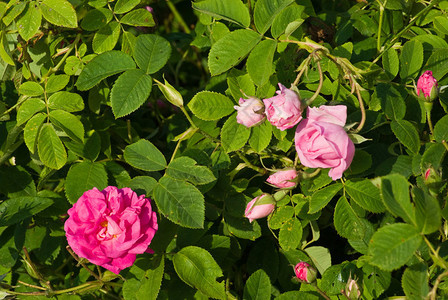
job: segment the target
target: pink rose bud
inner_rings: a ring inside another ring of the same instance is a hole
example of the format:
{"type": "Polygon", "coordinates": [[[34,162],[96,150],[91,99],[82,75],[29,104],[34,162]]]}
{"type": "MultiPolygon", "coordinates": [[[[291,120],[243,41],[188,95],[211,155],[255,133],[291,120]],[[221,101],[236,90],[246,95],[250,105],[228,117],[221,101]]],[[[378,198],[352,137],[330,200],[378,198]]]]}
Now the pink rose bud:
{"type": "Polygon", "coordinates": [[[154,9],[150,6],[145,6],[145,9],[150,12],[153,13],[154,11],[154,9]]]}
{"type": "Polygon", "coordinates": [[[303,282],[310,283],[314,282],[316,278],[317,273],[316,269],[309,265],[308,263],[304,262],[300,262],[294,267],[294,271],[297,278],[303,282]]]}
{"type": "Polygon", "coordinates": [[[334,181],[341,178],[343,173],[350,165],[354,156],[355,148],[353,143],[342,126],[345,124],[346,116],[346,110],[339,106],[322,106],[318,109],[314,108],[308,108],[308,114],[309,118],[301,122],[296,129],[295,138],[295,146],[302,165],[312,168],[330,168],[329,175],[334,181]]]}
{"type": "Polygon", "coordinates": [[[139,196],[129,188],[118,189],[112,185],[101,191],[96,188],[86,191],[68,211],[69,216],[64,225],[68,244],[79,257],[84,258],[92,263],[103,267],[116,274],[133,264],[136,258],[136,254],[153,251],[148,247],[158,228],[156,213],[152,211],[150,200],[143,195],[139,196]]]}
{"type": "Polygon", "coordinates": [[[345,290],[345,294],[349,300],[357,300],[360,298],[361,294],[361,292],[356,280],[349,278],[345,290]]]}
{"type": "Polygon", "coordinates": [[[240,98],[239,101],[240,106],[233,106],[237,111],[237,122],[249,128],[255,126],[260,125],[265,119],[264,110],[264,106],[262,102],[258,99],[254,97],[249,97],[249,99],[240,98]]]}
{"type": "Polygon", "coordinates": [[[433,71],[425,71],[419,78],[417,82],[417,94],[419,98],[425,101],[431,102],[435,100],[438,95],[438,87],[437,80],[433,77],[432,72],[433,71]]]}
{"type": "Polygon", "coordinates": [[[424,182],[427,187],[432,195],[437,197],[440,192],[440,189],[444,186],[445,182],[442,178],[442,176],[441,172],[436,170],[432,167],[430,167],[425,171],[423,175],[424,177],[424,182]]]}
{"type": "Polygon", "coordinates": [[[298,179],[297,175],[298,175],[297,171],[294,169],[286,169],[284,170],[278,171],[275,173],[269,176],[266,181],[274,186],[278,188],[292,188],[296,186],[297,184],[298,179]]]}
{"type": "Polygon", "coordinates": [[[250,201],[247,205],[245,211],[245,217],[249,219],[249,223],[256,219],[263,218],[269,215],[274,211],[275,207],[275,201],[271,195],[267,194],[263,194],[259,196],[250,201]]]}
{"type": "Polygon", "coordinates": [[[280,90],[277,91],[277,96],[272,97],[264,100],[263,101],[265,105],[265,112],[268,119],[271,124],[275,126],[282,131],[286,129],[290,128],[297,124],[302,118],[302,110],[303,110],[301,102],[298,96],[295,92],[279,83],[280,90]]]}

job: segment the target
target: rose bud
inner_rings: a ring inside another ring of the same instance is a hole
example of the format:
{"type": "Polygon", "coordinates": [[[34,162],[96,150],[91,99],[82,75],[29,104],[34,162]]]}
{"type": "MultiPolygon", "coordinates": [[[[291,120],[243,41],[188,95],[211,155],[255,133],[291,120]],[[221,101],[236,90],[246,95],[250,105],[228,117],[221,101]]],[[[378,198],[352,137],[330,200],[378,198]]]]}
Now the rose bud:
{"type": "Polygon", "coordinates": [[[425,184],[428,188],[430,192],[433,196],[437,196],[439,193],[444,184],[444,181],[439,171],[436,171],[433,167],[429,167],[424,173],[424,182],[425,184]]]}
{"type": "Polygon", "coordinates": [[[264,122],[266,117],[264,114],[264,106],[262,102],[257,98],[253,97],[249,97],[248,99],[239,98],[239,106],[233,106],[237,111],[237,122],[249,128],[255,126],[259,125],[264,122]]]}
{"type": "Polygon", "coordinates": [[[312,168],[331,168],[328,175],[334,180],[341,178],[343,173],[350,165],[354,156],[355,148],[353,143],[343,127],[346,121],[346,106],[338,105],[340,106],[321,106],[318,108],[308,108],[308,118],[300,123],[296,128],[295,139],[295,146],[302,165],[312,168]]]}
{"type": "Polygon", "coordinates": [[[314,268],[309,264],[305,262],[300,262],[294,267],[294,271],[296,276],[299,280],[303,282],[310,283],[314,282],[316,279],[317,272],[315,268],[314,268]]]}
{"type": "Polygon", "coordinates": [[[263,101],[265,105],[265,112],[268,119],[270,123],[282,131],[286,129],[290,128],[297,124],[302,118],[302,104],[297,94],[292,90],[287,88],[279,83],[280,90],[277,91],[277,96],[272,97],[264,100],[263,101]]]}
{"type": "Polygon", "coordinates": [[[433,76],[432,71],[425,71],[419,78],[417,82],[417,94],[418,98],[427,102],[431,102],[435,100],[437,98],[438,94],[438,86],[437,81],[433,76]]]}
{"type": "Polygon", "coordinates": [[[158,228],[156,213],[152,210],[150,200],[143,195],[139,196],[129,188],[118,189],[112,185],[100,191],[96,188],[86,191],[68,211],[69,217],[64,224],[64,228],[69,246],[80,258],[84,258],[92,263],[103,267],[116,274],[125,268],[129,267],[134,263],[137,254],[146,252],[153,253],[148,247],[158,228]]]}
{"type": "Polygon", "coordinates": [[[245,217],[249,219],[249,223],[256,219],[263,218],[269,215],[274,211],[275,207],[275,201],[273,197],[271,195],[267,194],[263,194],[251,200],[247,205],[245,211],[245,217]]]}
{"type": "Polygon", "coordinates": [[[284,170],[278,171],[275,173],[269,176],[266,181],[272,185],[278,188],[292,188],[296,186],[297,184],[298,179],[297,175],[298,175],[297,171],[294,169],[286,169],[284,170]]]}
{"type": "Polygon", "coordinates": [[[357,300],[360,298],[361,294],[361,292],[356,280],[349,278],[345,288],[345,294],[349,300],[357,300]]]}

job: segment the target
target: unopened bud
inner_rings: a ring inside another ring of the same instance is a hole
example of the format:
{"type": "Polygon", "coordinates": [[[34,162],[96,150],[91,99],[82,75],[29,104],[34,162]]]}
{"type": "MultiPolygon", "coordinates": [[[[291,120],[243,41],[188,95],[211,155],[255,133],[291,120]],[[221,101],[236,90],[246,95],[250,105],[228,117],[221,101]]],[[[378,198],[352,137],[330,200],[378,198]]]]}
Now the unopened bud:
{"type": "Polygon", "coordinates": [[[310,283],[314,282],[316,279],[317,272],[315,268],[314,268],[309,264],[305,262],[300,262],[294,267],[294,271],[296,276],[299,280],[303,282],[310,283]]]}
{"type": "Polygon", "coordinates": [[[345,290],[345,294],[349,300],[357,300],[360,298],[361,294],[361,292],[358,284],[356,280],[354,279],[349,278],[345,290]]]}
{"type": "Polygon", "coordinates": [[[245,211],[245,216],[251,222],[256,219],[263,218],[269,215],[273,212],[275,208],[276,202],[272,196],[268,194],[263,194],[251,200],[247,205],[245,211]]]}
{"type": "Polygon", "coordinates": [[[416,90],[418,98],[426,102],[432,102],[437,98],[439,90],[438,91],[438,86],[437,81],[433,76],[433,75],[432,71],[425,71],[419,78],[417,82],[417,85],[416,90]]]}
{"type": "Polygon", "coordinates": [[[157,84],[160,90],[168,101],[172,104],[178,107],[182,107],[183,105],[183,98],[181,94],[170,84],[165,80],[164,79],[165,83],[164,84],[159,81],[155,79],[154,80],[157,84]]]}
{"type": "Polygon", "coordinates": [[[444,183],[444,182],[441,175],[439,171],[437,171],[432,167],[428,167],[423,174],[424,183],[428,188],[431,193],[437,195],[442,187],[444,183]]]}

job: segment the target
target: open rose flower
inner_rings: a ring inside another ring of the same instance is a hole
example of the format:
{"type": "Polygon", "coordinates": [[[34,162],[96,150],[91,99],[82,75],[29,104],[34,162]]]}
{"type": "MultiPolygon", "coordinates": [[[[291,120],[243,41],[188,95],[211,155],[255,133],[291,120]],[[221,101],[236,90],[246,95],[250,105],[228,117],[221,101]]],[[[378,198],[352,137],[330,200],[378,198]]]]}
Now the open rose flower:
{"type": "Polygon", "coordinates": [[[291,188],[296,186],[297,184],[297,171],[294,169],[284,169],[286,170],[281,170],[269,176],[266,181],[276,187],[281,188],[291,188]]]}
{"type": "Polygon", "coordinates": [[[350,165],[353,159],[355,148],[353,143],[342,126],[345,125],[346,117],[346,106],[322,106],[318,108],[308,108],[308,118],[299,124],[296,130],[295,137],[295,144],[298,155],[302,164],[307,167],[314,168],[331,168],[328,175],[334,180],[341,178],[343,173],[350,165]]]}
{"type": "Polygon", "coordinates": [[[249,128],[250,127],[256,126],[260,124],[264,121],[266,117],[264,113],[264,105],[259,99],[252,97],[248,99],[239,98],[239,102],[240,106],[233,106],[237,111],[237,122],[249,128]]]}
{"type": "Polygon", "coordinates": [[[68,212],[69,217],[66,221],[64,227],[69,245],[77,255],[88,260],[92,263],[103,267],[117,274],[123,269],[132,265],[136,258],[136,254],[152,251],[148,247],[158,228],[156,213],[152,211],[150,200],[143,195],[139,196],[129,188],[120,189],[110,186],[101,191],[95,188],[84,193],[68,212]]]}
{"type": "Polygon", "coordinates": [[[417,95],[424,100],[427,100],[432,101],[436,98],[438,94],[437,81],[433,76],[433,75],[432,71],[425,71],[419,78],[417,82],[417,95]]]}
{"type": "Polygon", "coordinates": [[[290,128],[297,124],[302,118],[302,110],[303,110],[300,99],[296,93],[279,83],[280,90],[277,91],[277,96],[272,97],[264,100],[263,101],[265,105],[265,112],[268,119],[271,124],[275,126],[282,131],[286,129],[290,128]]]}
{"type": "Polygon", "coordinates": [[[271,195],[267,194],[263,194],[259,196],[250,201],[247,205],[245,211],[245,217],[249,219],[250,223],[251,222],[256,219],[263,218],[269,215],[274,211],[275,207],[275,201],[271,195]]]}

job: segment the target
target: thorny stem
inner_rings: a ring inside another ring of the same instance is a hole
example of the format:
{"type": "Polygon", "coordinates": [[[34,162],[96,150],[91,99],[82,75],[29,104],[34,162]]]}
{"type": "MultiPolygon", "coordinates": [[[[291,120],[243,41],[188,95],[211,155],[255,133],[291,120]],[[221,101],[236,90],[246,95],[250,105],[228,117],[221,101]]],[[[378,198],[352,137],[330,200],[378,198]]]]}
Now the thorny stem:
{"type": "Polygon", "coordinates": [[[356,84],[355,88],[356,92],[360,107],[361,113],[361,118],[360,122],[358,126],[353,132],[353,133],[357,133],[362,130],[366,120],[366,113],[362,97],[360,93],[360,87],[356,84]]]}
{"type": "Polygon", "coordinates": [[[428,298],[429,296],[431,300],[436,300],[437,294],[437,290],[439,285],[443,278],[448,276],[448,271],[444,271],[446,272],[441,273],[437,278],[432,289],[428,295],[428,298]]]}
{"type": "Polygon", "coordinates": [[[191,32],[188,26],[180,14],[175,6],[171,1],[172,0],[166,0],[166,2],[169,8],[173,14],[175,18],[183,28],[185,32],[185,33],[190,34],[191,32]]]}
{"type": "Polygon", "coordinates": [[[243,160],[246,166],[258,172],[262,175],[266,174],[267,171],[264,169],[256,166],[249,162],[245,156],[243,155],[238,151],[236,152],[240,159],[243,160]]]}
{"type": "Polygon", "coordinates": [[[41,290],[46,291],[46,288],[45,288],[38,286],[27,283],[20,280],[18,280],[18,283],[22,284],[22,285],[30,287],[41,290]]]}
{"type": "Polygon", "coordinates": [[[387,52],[402,35],[409,30],[420,16],[426,14],[428,10],[430,10],[433,6],[439,2],[439,0],[433,0],[429,5],[419,12],[411,19],[409,24],[392,38],[382,52],[373,60],[369,66],[368,70],[387,52]]]}
{"type": "Polygon", "coordinates": [[[294,82],[293,81],[293,86],[297,86],[299,82],[301,77],[305,71],[307,67],[307,65],[308,65],[311,58],[311,56],[308,56],[304,61],[302,64],[303,66],[296,78],[294,82]]]}
{"type": "Polygon", "coordinates": [[[382,4],[380,0],[377,0],[378,4],[379,2],[380,10],[379,23],[377,35],[377,49],[379,53],[381,50],[381,35],[383,20],[384,10],[388,0],[385,0],[382,4]]]}
{"type": "Polygon", "coordinates": [[[434,256],[434,257],[438,258],[437,262],[435,261],[433,262],[438,263],[439,263],[444,266],[443,267],[444,269],[448,269],[448,266],[444,259],[439,259],[439,256],[438,251],[435,250],[432,245],[426,237],[426,236],[423,235],[423,238],[425,242],[428,246],[430,250],[434,256]]]}
{"type": "Polygon", "coordinates": [[[101,282],[103,282],[102,281],[99,276],[95,273],[83,263],[80,259],[73,251],[70,247],[71,246],[67,246],[66,248],[68,252],[72,255],[72,257],[82,265],[94,278],[101,282]]]}
{"type": "Polygon", "coordinates": [[[328,300],[331,300],[324,292],[317,287],[317,284],[313,283],[315,284],[312,284],[316,289],[319,294],[323,296],[321,297],[323,297],[328,300]]]}
{"type": "Polygon", "coordinates": [[[323,74],[320,63],[321,62],[317,61],[317,66],[319,74],[319,84],[315,92],[312,96],[312,97],[307,100],[306,103],[309,106],[317,97],[320,93],[321,90],[323,86],[323,80],[324,82],[323,74]]]}

